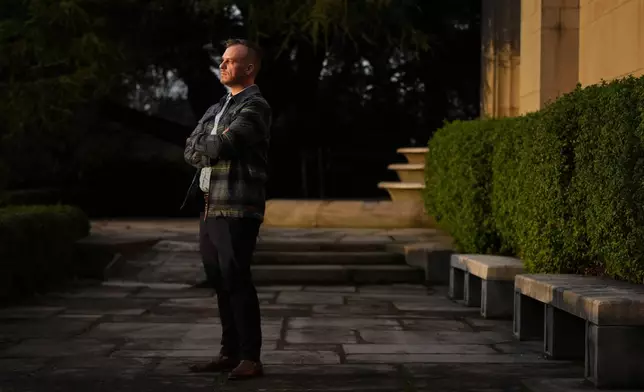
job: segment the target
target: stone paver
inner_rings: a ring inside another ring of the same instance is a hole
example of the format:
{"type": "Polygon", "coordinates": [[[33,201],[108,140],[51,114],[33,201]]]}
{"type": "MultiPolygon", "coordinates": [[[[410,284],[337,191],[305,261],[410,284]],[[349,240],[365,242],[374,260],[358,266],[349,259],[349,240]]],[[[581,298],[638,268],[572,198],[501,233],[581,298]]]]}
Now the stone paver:
{"type": "MultiPolygon", "coordinates": [[[[271,294],[267,307],[275,306],[263,320],[264,344],[263,358],[268,376],[263,379],[228,385],[221,377],[189,374],[187,365],[205,360],[218,350],[220,328],[217,318],[215,300],[209,290],[188,288],[147,289],[148,307],[142,309],[137,297],[141,291],[134,291],[126,296],[100,296],[113,304],[84,309],[88,314],[101,316],[86,320],[66,317],[78,310],[76,302],[83,292],[96,293],[97,289],[79,289],[76,294],[62,299],[57,295],[45,296],[32,303],[2,310],[0,336],[5,339],[0,351],[0,388],[7,390],[55,391],[89,386],[101,379],[101,388],[116,388],[122,391],[171,390],[206,391],[216,385],[223,389],[238,390],[295,391],[304,386],[310,390],[403,391],[409,390],[448,391],[493,391],[518,390],[522,379],[541,375],[545,377],[581,376],[583,369],[578,365],[542,359],[539,345],[513,341],[509,321],[481,320],[476,313],[462,313],[463,306],[446,299],[443,290],[434,291],[420,286],[344,287],[334,291],[331,286],[320,292],[305,291],[305,287],[282,287],[262,288],[261,292],[271,294]],[[201,310],[193,313],[158,315],[154,310],[164,308],[201,310]],[[401,308],[396,305],[403,296],[407,304],[434,304],[438,310],[433,311],[431,306],[401,308]],[[361,305],[348,301],[369,301],[370,316],[356,311],[361,305]],[[473,378],[490,387],[481,389],[480,384],[469,382],[473,378]],[[133,311],[114,315],[113,309],[133,311]],[[300,314],[292,315],[292,306],[298,307],[300,314]],[[435,378],[441,380],[436,385],[429,381],[435,378]],[[70,301],[70,307],[64,307],[64,301],[70,301]]],[[[121,287],[112,284],[101,286],[100,291],[122,292],[121,287]]]]}
{"type": "MultiPolygon", "coordinates": [[[[85,287],[42,296],[14,307],[0,309],[0,391],[58,392],[76,390],[139,392],[210,391],[355,391],[359,392],[456,391],[520,391],[523,379],[539,378],[583,377],[582,365],[542,359],[540,344],[532,342],[518,342],[513,339],[511,321],[483,320],[476,310],[448,299],[446,288],[408,284],[355,286],[321,286],[295,285],[258,287],[262,304],[263,356],[267,377],[230,384],[223,376],[190,374],[187,367],[217,353],[221,331],[212,290],[194,288],[179,282],[152,281],[144,283],[123,278],[93,287],[85,287]]],[[[179,259],[173,255],[178,274],[199,275],[201,265],[179,259]]],[[[270,234],[287,233],[300,237],[338,235],[332,230],[313,231],[273,230],[270,234]]],[[[369,235],[382,242],[392,235],[373,231],[345,231],[352,242],[358,235],[369,235]]],[[[187,225],[173,233],[190,235],[187,225]]],[[[402,231],[401,236],[416,235],[416,230],[402,231]]]]}

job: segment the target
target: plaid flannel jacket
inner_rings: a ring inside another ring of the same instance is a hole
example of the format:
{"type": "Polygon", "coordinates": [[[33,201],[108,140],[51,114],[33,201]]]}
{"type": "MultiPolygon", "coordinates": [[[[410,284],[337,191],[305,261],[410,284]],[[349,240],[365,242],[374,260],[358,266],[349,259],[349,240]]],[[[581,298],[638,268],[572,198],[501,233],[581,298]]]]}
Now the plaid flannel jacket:
{"type": "Polygon", "coordinates": [[[202,117],[186,142],[184,157],[187,163],[198,169],[188,192],[190,195],[199,188],[198,181],[201,169],[208,166],[212,168],[206,211],[207,217],[220,216],[238,218],[255,218],[263,221],[265,209],[265,187],[268,177],[268,152],[270,137],[269,132],[272,120],[272,110],[256,85],[252,85],[241,92],[233,96],[225,113],[221,116],[216,135],[211,135],[216,116],[225,103],[225,96],[216,104],[210,107],[202,117]]]}

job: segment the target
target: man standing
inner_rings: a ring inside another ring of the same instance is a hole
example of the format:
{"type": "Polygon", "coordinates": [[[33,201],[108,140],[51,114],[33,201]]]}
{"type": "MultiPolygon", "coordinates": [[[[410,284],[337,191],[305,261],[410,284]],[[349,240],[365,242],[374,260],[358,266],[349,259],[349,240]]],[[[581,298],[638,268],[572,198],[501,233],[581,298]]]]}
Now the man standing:
{"type": "Polygon", "coordinates": [[[261,376],[263,372],[260,356],[262,339],[258,296],[252,280],[250,266],[265,208],[265,185],[267,180],[268,152],[272,111],[255,82],[261,63],[260,49],[246,40],[228,40],[220,67],[222,84],[230,88],[230,92],[207,110],[186,142],[184,157],[188,163],[199,169],[191,187],[198,183],[205,196],[205,211],[200,223],[200,250],[207,278],[216,290],[222,331],[221,350],[218,356],[210,362],[192,366],[191,370],[197,372],[229,372],[229,379],[236,379],[261,376]]]}

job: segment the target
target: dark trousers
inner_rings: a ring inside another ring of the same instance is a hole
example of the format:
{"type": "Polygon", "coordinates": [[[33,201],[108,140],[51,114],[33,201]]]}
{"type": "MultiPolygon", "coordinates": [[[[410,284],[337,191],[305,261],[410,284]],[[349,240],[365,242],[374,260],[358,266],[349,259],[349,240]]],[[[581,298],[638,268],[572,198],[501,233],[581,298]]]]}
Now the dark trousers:
{"type": "Polygon", "coordinates": [[[262,341],[259,302],[256,289],[253,283],[250,268],[261,222],[253,219],[217,217],[204,220],[202,216],[200,227],[200,249],[207,278],[216,290],[220,318],[222,329],[221,354],[240,360],[259,361],[262,341]]]}

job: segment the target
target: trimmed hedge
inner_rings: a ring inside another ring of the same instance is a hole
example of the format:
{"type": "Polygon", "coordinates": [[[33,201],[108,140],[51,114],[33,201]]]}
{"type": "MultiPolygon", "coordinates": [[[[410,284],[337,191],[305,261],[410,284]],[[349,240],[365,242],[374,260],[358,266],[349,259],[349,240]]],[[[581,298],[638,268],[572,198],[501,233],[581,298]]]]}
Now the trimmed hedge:
{"type": "MultiPolygon", "coordinates": [[[[520,132],[527,132],[527,146],[524,145],[522,170],[517,174],[523,178],[524,183],[520,215],[518,223],[523,229],[517,234],[521,255],[530,270],[548,273],[565,272],[581,272],[588,263],[584,229],[579,224],[576,209],[582,207],[583,202],[571,200],[571,189],[574,166],[574,143],[579,132],[577,103],[583,94],[579,88],[545,108],[532,128],[523,128],[520,132]]],[[[505,186],[505,179],[501,176],[499,186],[505,186]]]]}
{"type": "Polygon", "coordinates": [[[90,224],[86,215],[79,209],[68,206],[23,206],[0,209],[0,299],[4,299],[37,293],[58,285],[74,277],[74,262],[75,242],[89,234],[90,224]]]}
{"type": "Polygon", "coordinates": [[[579,120],[581,130],[576,148],[576,171],[573,191],[577,199],[584,201],[584,209],[578,212],[584,221],[591,254],[596,262],[595,266],[601,273],[637,282],[644,282],[644,97],[644,78],[628,78],[587,89],[579,103],[582,113],[579,120]]]}
{"type": "Polygon", "coordinates": [[[584,88],[579,87],[535,113],[513,118],[452,123],[439,130],[429,142],[430,152],[427,157],[425,202],[429,213],[436,217],[439,225],[453,236],[460,252],[516,255],[525,261],[528,271],[550,273],[578,273],[608,276],[623,280],[644,283],[644,149],[644,78],[627,78],[584,88]]]}
{"type": "Polygon", "coordinates": [[[530,146],[526,137],[537,126],[539,118],[538,113],[522,118],[510,118],[498,122],[497,132],[491,160],[492,182],[492,190],[490,195],[492,212],[495,222],[495,230],[500,239],[499,253],[512,255],[517,253],[520,241],[525,237],[525,227],[523,223],[526,219],[524,211],[520,206],[525,205],[527,195],[523,190],[526,185],[526,177],[522,174],[527,171],[524,166],[526,161],[525,156],[527,150],[530,146]]]}
{"type": "Polygon", "coordinates": [[[462,253],[486,253],[498,251],[498,237],[495,232],[489,197],[491,189],[491,170],[490,161],[492,150],[495,121],[456,121],[449,124],[435,134],[431,141],[426,159],[426,189],[432,196],[425,199],[427,211],[432,211],[435,218],[443,228],[449,232],[454,239],[454,246],[462,253]]]}

